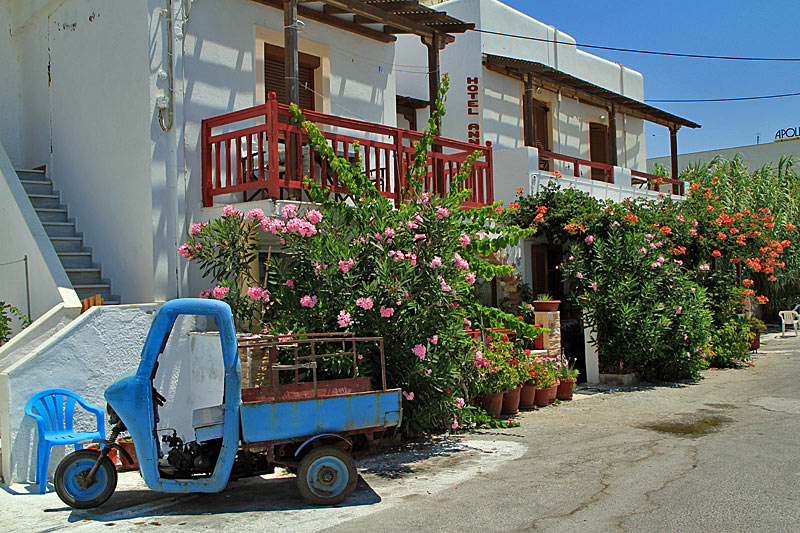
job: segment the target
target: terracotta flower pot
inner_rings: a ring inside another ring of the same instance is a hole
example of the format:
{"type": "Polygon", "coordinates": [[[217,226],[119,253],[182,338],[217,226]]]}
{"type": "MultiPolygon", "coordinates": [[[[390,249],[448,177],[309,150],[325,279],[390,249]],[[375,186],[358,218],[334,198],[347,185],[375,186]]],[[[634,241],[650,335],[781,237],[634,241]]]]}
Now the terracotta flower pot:
{"type": "MultiPolygon", "coordinates": [[[[107,456],[116,467],[117,464],[117,456],[118,454],[116,449],[112,448],[109,452],[107,456]]],[[[94,445],[87,446],[87,449],[94,449],[100,451],[101,451],[101,446],[96,444],[94,445]]]]}
{"type": "Polygon", "coordinates": [[[505,392],[503,400],[501,414],[514,414],[519,411],[520,397],[522,386],[521,384],[514,389],[505,392]]]}
{"type": "Polygon", "coordinates": [[[555,401],[557,393],[558,385],[558,381],[553,385],[547,389],[549,394],[548,399],[548,403],[552,403],[555,401]]]}
{"type": "Polygon", "coordinates": [[[561,379],[557,389],[557,393],[556,398],[563,401],[567,401],[572,400],[575,386],[576,379],[572,378],[568,379],[561,379]]]}
{"type": "Polygon", "coordinates": [[[527,384],[523,384],[522,389],[520,394],[520,398],[519,409],[529,409],[533,408],[534,404],[535,393],[536,389],[534,385],[526,383],[527,384]]]}
{"type": "Polygon", "coordinates": [[[500,414],[502,408],[504,395],[502,391],[494,393],[487,394],[482,397],[482,405],[487,412],[494,417],[498,417],[500,414]]]}
{"type": "Polygon", "coordinates": [[[119,454],[120,461],[120,465],[119,470],[123,471],[138,470],[139,467],[137,459],[134,445],[132,441],[122,441],[117,443],[126,451],[129,453],[133,461],[132,463],[127,461],[124,454],[119,454]]]}
{"type": "Polygon", "coordinates": [[[535,389],[534,404],[538,407],[544,407],[548,405],[549,401],[549,389],[535,389]]]}
{"type": "Polygon", "coordinates": [[[553,312],[557,311],[560,305],[561,301],[559,300],[536,300],[534,302],[535,312],[553,312]]]}

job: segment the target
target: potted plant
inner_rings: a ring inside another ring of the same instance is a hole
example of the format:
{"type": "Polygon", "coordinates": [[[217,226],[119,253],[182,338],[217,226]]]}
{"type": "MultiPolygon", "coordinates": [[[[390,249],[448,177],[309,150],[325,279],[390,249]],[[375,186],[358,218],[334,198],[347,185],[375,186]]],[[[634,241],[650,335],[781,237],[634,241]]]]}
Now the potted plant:
{"type": "Polygon", "coordinates": [[[575,362],[569,363],[568,361],[564,360],[559,368],[559,378],[560,382],[558,386],[556,398],[563,401],[572,400],[575,386],[579,372],[574,366],[575,362]]]}
{"type": "Polygon", "coordinates": [[[131,456],[133,461],[129,463],[126,459],[124,454],[119,454],[120,462],[119,470],[122,471],[138,470],[139,467],[135,450],[134,444],[131,437],[123,437],[116,442],[131,456]]]}
{"type": "Polygon", "coordinates": [[[484,344],[476,340],[471,364],[473,371],[472,387],[476,398],[478,398],[482,406],[491,416],[496,417],[500,415],[503,405],[505,392],[517,388],[519,381],[517,370],[511,371],[510,359],[503,350],[496,350],[491,343],[484,344]]]}
{"type": "Polygon", "coordinates": [[[550,402],[551,390],[556,390],[557,376],[552,366],[538,358],[535,364],[536,366],[534,382],[536,389],[535,391],[534,404],[539,407],[546,407],[550,402]]]}
{"type": "Polygon", "coordinates": [[[523,359],[520,365],[520,375],[522,380],[522,386],[520,394],[520,398],[519,409],[532,409],[534,405],[536,387],[535,380],[538,367],[533,357],[531,357],[531,350],[525,350],[523,359]]]}
{"type": "Polygon", "coordinates": [[[561,301],[559,300],[555,300],[551,295],[547,294],[539,294],[538,299],[533,302],[535,307],[536,312],[553,312],[557,311],[560,305],[561,301]]]}
{"type": "Polygon", "coordinates": [[[747,320],[748,325],[750,329],[750,333],[754,335],[750,345],[750,351],[757,351],[760,346],[760,338],[761,334],[767,333],[767,328],[763,321],[751,315],[747,320]]]}

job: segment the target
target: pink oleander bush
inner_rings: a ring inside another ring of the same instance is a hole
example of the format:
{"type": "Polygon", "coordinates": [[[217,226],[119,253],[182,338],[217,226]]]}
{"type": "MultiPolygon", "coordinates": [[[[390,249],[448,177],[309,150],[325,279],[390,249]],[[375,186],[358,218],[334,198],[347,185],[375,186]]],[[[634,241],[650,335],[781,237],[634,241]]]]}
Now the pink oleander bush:
{"type": "MultiPolygon", "coordinates": [[[[474,409],[467,404],[473,375],[465,371],[473,357],[471,337],[465,331],[480,320],[488,327],[514,327],[520,336],[535,337],[540,331],[511,315],[479,305],[474,289],[475,280],[507,272],[510,267],[494,266],[478,257],[512,244],[536,230],[496,226],[497,205],[467,211],[460,206],[469,193],[462,184],[479,152],[470,157],[443,197],[422,191],[421,179],[427,167],[426,157],[432,138],[428,132],[419,143],[407,179],[406,201],[396,203],[381,195],[360,167],[336,156],[314,124],[305,121],[299,110],[294,108],[295,119],[307,133],[311,146],[327,159],[351,199],[343,202],[315,183],[307,183],[314,207],[304,209],[290,202],[271,218],[255,209],[245,216],[226,206],[222,218],[194,231],[180,253],[199,263],[205,275],[229,290],[220,298],[242,308],[236,311],[242,322],[272,334],[311,332],[352,332],[359,336],[381,336],[384,340],[388,385],[403,389],[403,427],[408,433],[464,427],[464,421],[475,420],[474,409]],[[266,281],[247,277],[257,246],[253,231],[273,234],[283,245],[285,256],[268,260],[266,281]],[[263,290],[259,301],[247,299],[250,288],[235,283],[241,278],[263,290]]],[[[364,349],[358,364],[360,374],[380,383],[380,363],[376,346],[364,349]]],[[[352,377],[352,362],[330,357],[319,370],[322,378],[352,377]]],[[[445,109],[440,102],[431,123],[433,132],[445,109]]],[[[443,80],[442,97],[448,82],[443,80]]]]}

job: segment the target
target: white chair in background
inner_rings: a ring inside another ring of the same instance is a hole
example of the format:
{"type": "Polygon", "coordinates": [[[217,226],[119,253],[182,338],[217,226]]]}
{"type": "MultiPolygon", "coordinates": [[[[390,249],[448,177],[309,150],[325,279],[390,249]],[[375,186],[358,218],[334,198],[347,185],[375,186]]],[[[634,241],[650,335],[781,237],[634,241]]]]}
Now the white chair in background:
{"type": "Polygon", "coordinates": [[[798,336],[798,326],[800,326],[800,315],[797,311],[791,310],[786,310],[784,311],[779,311],[779,314],[781,321],[782,336],[785,336],[785,332],[787,324],[794,326],[795,336],[798,336]]]}

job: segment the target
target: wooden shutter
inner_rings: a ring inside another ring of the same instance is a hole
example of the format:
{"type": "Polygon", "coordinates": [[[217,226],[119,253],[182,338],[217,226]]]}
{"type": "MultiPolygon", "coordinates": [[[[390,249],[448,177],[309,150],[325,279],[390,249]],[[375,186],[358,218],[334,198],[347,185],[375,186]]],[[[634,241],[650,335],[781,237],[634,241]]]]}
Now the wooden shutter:
{"type": "MultiPolygon", "coordinates": [[[[270,44],[265,44],[264,63],[265,95],[267,98],[270,92],[275,92],[279,103],[289,104],[285,81],[285,62],[284,49],[270,44]]],[[[299,52],[299,66],[300,100],[299,104],[302,109],[314,111],[315,107],[315,101],[314,70],[320,66],[319,58],[299,52]]]]}

